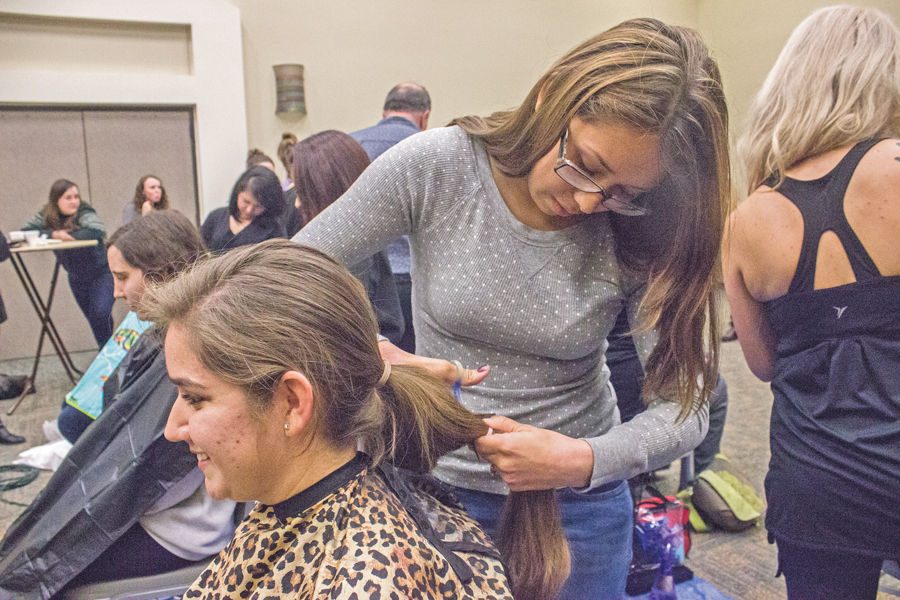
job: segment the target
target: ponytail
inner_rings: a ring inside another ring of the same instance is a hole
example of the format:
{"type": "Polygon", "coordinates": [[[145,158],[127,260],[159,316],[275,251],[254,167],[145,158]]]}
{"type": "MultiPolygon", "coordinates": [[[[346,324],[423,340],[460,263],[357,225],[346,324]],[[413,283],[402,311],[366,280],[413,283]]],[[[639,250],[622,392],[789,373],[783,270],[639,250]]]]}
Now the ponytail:
{"type": "MultiPolygon", "coordinates": [[[[419,472],[431,471],[442,455],[459,448],[486,434],[488,430],[482,416],[471,412],[457,402],[445,384],[420,369],[408,366],[395,365],[386,371],[389,375],[386,382],[374,390],[372,414],[380,415],[381,427],[372,429],[378,433],[365,440],[365,448],[375,464],[384,458],[390,460],[395,466],[419,472]]],[[[570,573],[570,551],[562,528],[560,512],[555,490],[508,493],[501,513],[497,533],[497,545],[505,561],[514,597],[519,600],[540,600],[556,597],[570,573]]]]}
{"type": "MultiPolygon", "coordinates": [[[[215,376],[244,390],[255,410],[264,411],[271,407],[273,385],[287,369],[303,372],[312,385],[316,399],[317,431],[336,447],[349,448],[361,443],[373,466],[387,460],[398,467],[421,473],[431,471],[440,457],[488,433],[482,416],[471,412],[456,401],[447,385],[420,369],[399,364],[387,369],[378,352],[377,320],[361,283],[324,253],[283,240],[269,240],[256,245],[239,247],[225,254],[196,263],[173,279],[150,286],[143,296],[141,316],[164,327],[176,322],[192,333],[193,351],[200,363],[215,376]]],[[[498,537],[515,597],[529,600],[555,597],[569,573],[569,557],[554,491],[512,493],[507,497],[498,537]]]]}

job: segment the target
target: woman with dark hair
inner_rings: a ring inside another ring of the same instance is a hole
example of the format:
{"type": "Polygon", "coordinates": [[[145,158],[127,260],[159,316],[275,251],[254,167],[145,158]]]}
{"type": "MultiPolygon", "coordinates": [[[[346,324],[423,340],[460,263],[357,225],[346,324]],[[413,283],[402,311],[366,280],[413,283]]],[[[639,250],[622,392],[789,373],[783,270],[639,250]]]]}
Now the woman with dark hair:
{"type": "Polygon", "coordinates": [[[233,188],[228,206],[215,209],[209,213],[201,227],[200,232],[209,250],[215,252],[227,250],[241,245],[252,244],[276,237],[286,237],[284,226],[280,219],[284,208],[282,190],[276,174],[266,167],[257,166],[250,168],[240,176],[233,188]]]}
{"type": "MultiPolygon", "coordinates": [[[[461,407],[442,383],[415,368],[390,367],[379,356],[376,322],[361,285],[343,268],[320,252],[281,240],[270,240],[255,248],[242,248],[214,258],[166,284],[150,289],[145,296],[144,316],[165,327],[166,368],[180,391],[165,428],[168,440],[185,443],[197,457],[210,496],[257,502],[228,545],[185,594],[185,598],[246,597],[287,598],[407,598],[512,599],[506,573],[495,546],[478,526],[427,473],[440,455],[488,431],[480,417],[461,407]]],[[[564,544],[560,534],[552,541],[553,528],[513,511],[520,519],[510,522],[515,535],[547,533],[544,547],[533,545],[521,559],[536,562],[547,550],[564,544]]],[[[550,598],[531,588],[517,598],[550,598]]]]}
{"type": "Polygon", "coordinates": [[[82,200],[77,185],[66,179],[59,179],[51,185],[47,205],[23,226],[22,230],[37,230],[47,237],[63,241],[86,240],[97,240],[98,246],[68,250],[56,253],[61,266],[67,271],[70,287],[78,305],[87,319],[98,347],[102,346],[112,334],[113,326],[111,312],[114,301],[112,276],[109,271],[104,247],[105,227],[94,209],[82,200]]]}
{"type": "MultiPolygon", "coordinates": [[[[130,311],[136,311],[146,286],[150,283],[157,282],[170,278],[195,261],[207,251],[195,226],[181,213],[165,210],[148,214],[149,220],[140,224],[133,222],[122,226],[112,234],[108,243],[107,253],[109,268],[114,280],[114,298],[120,298],[125,301],[130,311]]],[[[73,445],[94,419],[68,403],[64,403],[57,421],[59,432],[73,445]]],[[[102,391],[104,411],[113,402],[120,387],[124,385],[133,354],[130,350],[105,381],[102,391]]],[[[98,355],[97,360],[107,360],[104,356],[98,355]]]]}
{"type": "MultiPolygon", "coordinates": [[[[211,499],[203,484],[203,476],[186,445],[169,443],[163,436],[166,418],[178,392],[166,376],[166,365],[159,336],[149,331],[137,339],[104,390],[106,405],[97,420],[79,437],[43,491],[9,529],[0,544],[0,597],[52,597],[59,591],[95,582],[152,575],[179,569],[217,553],[232,535],[235,503],[211,499]]],[[[206,252],[194,225],[179,212],[157,210],[120,228],[112,235],[108,251],[110,266],[116,278],[116,296],[124,299],[132,310],[138,306],[148,285],[165,281],[190,266],[206,252]]]]}
{"type": "Polygon", "coordinates": [[[140,178],[136,186],[133,200],[122,209],[122,225],[126,224],[138,217],[147,214],[153,210],[167,210],[170,206],[166,191],[158,177],[149,174],[140,178]]]}
{"type": "MultiPolygon", "coordinates": [[[[328,207],[348,189],[370,164],[370,159],[360,144],[348,134],[334,130],[326,130],[306,138],[294,146],[294,156],[292,160],[294,187],[300,200],[300,212],[303,222],[307,223],[328,207]]],[[[397,344],[406,330],[399,299],[386,252],[380,251],[350,266],[351,272],[362,282],[375,309],[381,334],[397,344]]]]}
{"type": "Polygon", "coordinates": [[[734,213],[723,248],[725,284],[741,348],[753,374],[770,383],[774,397],[770,430],[771,457],[765,482],[769,539],[777,544],[779,567],[792,600],[831,598],[876,599],[882,562],[900,556],[900,335],[900,99],[900,32],[888,15],[869,7],[835,6],[817,10],[794,30],[750,108],[748,128],[739,145],[748,175],[748,197],[734,213]]]}
{"type": "Polygon", "coordinates": [[[563,598],[617,598],[623,595],[631,552],[633,504],[625,478],[665,465],[694,448],[705,435],[708,397],[716,382],[718,347],[715,278],[722,229],[730,198],[727,113],[717,65],[696,31],[647,18],[623,22],[581,44],[556,62],[537,82],[519,108],[484,117],[470,116],[408,138],[380,156],[344,196],[304,227],[293,240],[319,248],[349,265],[409,233],[412,265],[414,327],[419,358],[382,341],[382,355],[393,363],[422,365],[463,384],[485,383],[462,389],[462,403],[473,411],[498,414],[486,421],[495,433],[450,454],[439,462],[434,475],[453,486],[467,509],[489,532],[495,530],[505,495],[511,490],[557,490],[572,554],[572,570],[563,598]],[[633,339],[646,372],[643,389],[647,410],[621,425],[605,362],[606,338],[624,305],[637,332],[633,339]],[[469,371],[453,366],[453,361],[482,368],[469,371]]]}

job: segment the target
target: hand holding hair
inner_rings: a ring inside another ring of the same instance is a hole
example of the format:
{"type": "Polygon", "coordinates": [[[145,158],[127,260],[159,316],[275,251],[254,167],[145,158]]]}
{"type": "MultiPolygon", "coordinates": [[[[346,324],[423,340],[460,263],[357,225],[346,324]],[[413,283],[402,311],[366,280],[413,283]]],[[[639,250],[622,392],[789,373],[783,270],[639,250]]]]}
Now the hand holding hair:
{"type": "Polygon", "coordinates": [[[593,452],[591,446],[584,440],[572,438],[556,432],[520,423],[503,416],[496,415],[483,420],[494,433],[477,438],[475,442],[476,451],[482,459],[489,461],[511,491],[520,491],[554,489],[562,487],[586,487],[590,482],[593,470],[593,452]]]}
{"type": "Polygon", "coordinates": [[[477,369],[463,369],[460,377],[460,369],[452,362],[447,360],[425,357],[409,353],[399,348],[384,338],[378,344],[382,358],[394,365],[414,366],[420,368],[435,377],[451,385],[461,379],[462,386],[470,386],[482,383],[489,374],[490,367],[485,365],[477,369]]]}

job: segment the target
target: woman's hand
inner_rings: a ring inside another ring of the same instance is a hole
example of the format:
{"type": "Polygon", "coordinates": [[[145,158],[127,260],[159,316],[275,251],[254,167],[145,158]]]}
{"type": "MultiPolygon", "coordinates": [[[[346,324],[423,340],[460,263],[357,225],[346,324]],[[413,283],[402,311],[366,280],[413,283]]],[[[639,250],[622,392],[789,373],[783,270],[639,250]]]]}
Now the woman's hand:
{"type": "Polygon", "coordinates": [[[154,210],[154,204],[150,200],[146,200],[142,203],[141,210],[141,214],[142,216],[146,215],[154,210]]]}
{"type": "Polygon", "coordinates": [[[422,369],[451,385],[459,381],[464,386],[471,386],[481,383],[489,374],[489,366],[485,365],[476,369],[459,368],[455,363],[446,360],[424,357],[409,353],[397,347],[387,340],[383,340],[378,343],[382,358],[392,365],[414,366],[422,369]]]}
{"type": "Polygon", "coordinates": [[[586,441],[569,437],[553,431],[522,424],[503,416],[492,416],[484,421],[494,431],[475,440],[475,449],[479,456],[492,464],[492,471],[500,475],[511,491],[520,491],[554,489],[562,487],[586,487],[590,482],[593,471],[593,450],[586,441]]]}
{"type": "Polygon", "coordinates": [[[68,231],[62,230],[54,230],[51,234],[51,238],[56,239],[63,241],[75,241],[75,239],[68,231]]]}

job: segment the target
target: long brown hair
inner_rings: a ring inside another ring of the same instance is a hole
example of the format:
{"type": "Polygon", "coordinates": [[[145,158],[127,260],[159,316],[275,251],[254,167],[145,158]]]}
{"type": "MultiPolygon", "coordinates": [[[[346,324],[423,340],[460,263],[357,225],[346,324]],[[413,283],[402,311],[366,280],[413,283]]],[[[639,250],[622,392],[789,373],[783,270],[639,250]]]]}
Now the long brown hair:
{"type": "Polygon", "coordinates": [[[292,179],[293,175],[292,162],[293,149],[299,140],[295,134],[288,132],[284,132],[277,148],[277,155],[283,166],[284,166],[287,177],[292,179]]]}
{"type": "MultiPolygon", "coordinates": [[[[48,196],[48,202],[41,211],[43,216],[44,224],[47,229],[56,230],[70,229],[74,226],[77,215],[65,216],[60,212],[58,202],[61,197],[72,187],[78,188],[77,184],[70,180],[62,178],[55,181],[51,186],[48,196]]],[[[84,203],[84,199],[80,202],[84,203]]]]}
{"type": "Polygon", "coordinates": [[[170,208],[168,196],[160,178],[151,174],[147,174],[140,178],[135,189],[135,194],[133,198],[133,204],[137,215],[141,214],[143,203],[147,200],[144,196],[144,185],[147,180],[153,178],[160,182],[161,193],[161,197],[159,202],[153,206],[154,210],[164,210],[170,208]]]}
{"type": "Polygon", "coordinates": [[[335,130],[326,130],[303,139],[294,146],[292,163],[293,167],[292,176],[300,203],[300,211],[306,224],[344,193],[370,164],[368,156],[360,144],[348,134],[335,130]]]}
{"type": "Polygon", "coordinates": [[[109,239],[108,246],[115,246],[121,253],[124,259],[130,266],[141,269],[148,282],[168,279],[196,261],[206,253],[206,249],[198,230],[189,219],[179,212],[172,210],[154,211],[139,219],[135,219],[116,230],[109,239]]]}
{"type": "MultiPolygon", "coordinates": [[[[374,466],[387,459],[400,467],[419,472],[431,471],[440,456],[467,444],[488,432],[483,420],[457,403],[446,385],[417,368],[395,364],[385,385],[378,385],[385,367],[378,348],[377,321],[362,285],[347,270],[321,252],[283,240],[273,239],[198,263],[172,281],[149,288],[142,299],[141,316],[165,327],[176,322],[191,332],[192,349],[203,366],[214,375],[245,390],[253,410],[265,411],[278,379],[287,370],[303,371],[315,391],[316,431],[339,449],[361,444],[374,466]]],[[[558,592],[569,573],[569,557],[554,491],[511,493],[501,526],[500,545],[507,561],[516,598],[550,598],[558,592]]]]}
{"type": "Polygon", "coordinates": [[[688,28],[667,25],[655,19],[643,18],[624,22],[582,43],[559,60],[538,80],[520,107],[485,117],[469,116],[453,121],[482,142],[499,169],[511,177],[525,177],[539,159],[552,149],[571,120],[578,117],[588,122],[611,120],[660,137],[663,177],[658,187],[647,195],[650,217],[611,217],[619,259],[625,268],[646,270],[650,275],[637,330],[658,329],[659,339],[646,364],[645,399],[655,395],[675,399],[680,405],[682,418],[705,402],[717,378],[719,341],[715,283],[722,230],[731,202],[728,144],[728,117],[718,69],[698,33],[688,28]]]}

